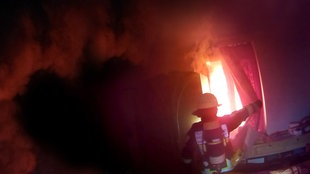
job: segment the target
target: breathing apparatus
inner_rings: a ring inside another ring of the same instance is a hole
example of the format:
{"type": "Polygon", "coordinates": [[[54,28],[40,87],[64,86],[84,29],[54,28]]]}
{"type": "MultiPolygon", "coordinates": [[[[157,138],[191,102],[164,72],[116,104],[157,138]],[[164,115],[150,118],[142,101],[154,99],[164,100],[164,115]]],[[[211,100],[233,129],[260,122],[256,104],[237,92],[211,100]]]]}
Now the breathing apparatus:
{"type": "MultiPolygon", "coordinates": [[[[227,162],[226,153],[226,147],[228,142],[229,134],[226,124],[221,124],[218,119],[213,119],[208,121],[203,122],[202,139],[202,144],[200,144],[200,150],[203,157],[204,165],[205,168],[204,173],[220,173],[226,169],[232,166],[228,160],[227,162]]],[[[212,93],[206,93],[201,96],[198,104],[197,109],[193,114],[198,115],[203,110],[213,108],[220,106],[216,98],[212,93]]]]}

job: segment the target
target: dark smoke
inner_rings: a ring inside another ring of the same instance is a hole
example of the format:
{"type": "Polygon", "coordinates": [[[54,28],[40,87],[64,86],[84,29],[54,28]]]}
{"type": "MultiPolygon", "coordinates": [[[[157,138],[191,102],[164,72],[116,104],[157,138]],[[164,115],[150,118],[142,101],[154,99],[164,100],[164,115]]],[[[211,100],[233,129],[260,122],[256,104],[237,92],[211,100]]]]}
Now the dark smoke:
{"type": "MultiPolygon", "coordinates": [[[[159,82],[171,80],[165,74],[172,72],[189,72],[199,69],[201,58],[187,55],[204,55],[204,50],[197,51],[198,48],[209,48],[224,40],[236,39],[255,40],[266,48],[270,47],[284,54],[289,50],[302,50],[309,46],[309,23],[307,19],[309,13],[307,1],[251,1],[241,0],[230,2],[225,1],[201,0],[190,1],[184,0],[174,0],[170,1],[158,0],[145,1],[141,0],[91,0],[87,1],[61,0],[14,0],[3,2],[0,8],[0,20],[1,24],[0,35],[0,109],[1,115],[0,124],[2,128],[0,132],[1,144],[0,173],[29,173],[35,170],[44,170],[42,166],[57,163],[59,171],[70,173],[65,165],[53,158],[44,162],[45,157],[55,153],[73,165],[81,164],[97,168],[111,169],[112,164],[119,164],[129,170],[136,164],[127,164],[132,153],[140,153],[136,144],[130,144],[135,151],[130,153],[125,144],[138,135],[132,134],[126,139],[116,139],[109,136],[111,132],[117,132],[111,135],[125,136],[127,130],[135,131],[129,123],[134,123],[146,128],[139,120],[124,117],[128,123],[116,128],[110,125],[120,122],[115,115],[121,114],[119,108],[134,101],[138,103],[123,108],[124,110],[135,107],[131,113],[148,111],[138,108],[141,98],[147,98],[150,102],[155,101],[152,95],[144,91],[151,85],[156,95],[155,83],[145,83],[144,79],[151,79],[159,82]],[[20,121],[31,138],[18,125],[14,117],[19,107],[24,114],[19,115],[20,121]],[[12,99],[18,96],[21,106],[17,106],[12,99]],[[115,148],[122,149],[116,154],[110,154],[115,148]],[[40,149],[37,144],[41,145],[50,152],[40,149]],[[106,145],[106,138],[112,141],[110,145],[106,145]],[[112,160],[108,161],[107,156],[113,156],[112,160]],[[113,115],[113,117],[102,117],[102,115],[113,115]],[[118,91],[131,91],[124,94],[118,91]],[[129,93],[138,91],[139,95],[129,93]],[[82,137],[88,141],[81,142],[82,137]],[[136,95],[135,101],[130,99],[136,95]],[[110,98],[117,98],[111,102],[110,98]],[[101,122],[104,126],[96,124],[101,122]],[[58,125],[57,129],[52,125],[58,125]],[[139,85],[144,86],[137,89],[139,85]]],[[[160,101],[168,98],[157,96],[160,101]]],[[[162,84],[162,91],[168,89],[162,84]]],[[[148,136],[140,135],[149,141],[148,136]]],[[[135,163],[144,163],[136,159],[135,163]]],[[[150,105],[148,109],[155,111],[150,105]]],[[[88,171],[80,170],[79,172],[85,173],[88,171]]]]}
{"type": "MultiPolygon", "coordinates": [[[[72,166],[76,166],[94,168],[103,171],[132,171],[131,160],[128,152],[131,152],[125,146],[128,142],[119,143],[120,140],[127,136],[123,134],[117,134],[118,127],[126,126],[127,123],[123,123],[123,114],[113,108],[113,103],[121,100],[118,90],[113,85],[120,85],[128,81],[127,85],[133,81],[119,80],[123,78],[130,78],[137,69],[128,60],[119,58],[113,58],[101,65],[86,62],[78,81],[69,80],[61,77],[51,70],[40,70],[34,73],[30,78],[24,94],[15,98],[20,107],[19,119],[25,130],[40,147],[48,152],[65,161],[72,166]],[[114,117],[120,119],[118,122],[111,121],[114,117]],[[110,137],[115,135],[115,139],[110,137]]],[[[36,171],[40,173],[45,171],[36,171]]],[[[39,150],[38,156],[40,156],[39,150]]]]}

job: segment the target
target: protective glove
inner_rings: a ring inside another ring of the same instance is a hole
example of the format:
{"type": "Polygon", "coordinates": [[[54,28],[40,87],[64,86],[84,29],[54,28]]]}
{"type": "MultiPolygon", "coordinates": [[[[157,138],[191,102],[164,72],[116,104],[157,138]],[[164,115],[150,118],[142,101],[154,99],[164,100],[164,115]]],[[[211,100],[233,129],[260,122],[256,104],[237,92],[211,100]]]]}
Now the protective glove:
{"type": "Polygon", "coordinates": [[[246,106],[246,110],[247,109],[249,114],[252,114],[260,110],[262,106],[262,101],[258,99],[258,100],[255,101],[246,106]]]}

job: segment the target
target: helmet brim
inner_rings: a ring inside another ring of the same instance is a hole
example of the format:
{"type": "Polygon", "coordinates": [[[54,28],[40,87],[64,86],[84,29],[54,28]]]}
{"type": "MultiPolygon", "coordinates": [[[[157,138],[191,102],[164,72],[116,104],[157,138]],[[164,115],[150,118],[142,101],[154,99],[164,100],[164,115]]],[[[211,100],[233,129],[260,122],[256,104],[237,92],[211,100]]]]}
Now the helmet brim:
{"type": "Polygon", "coordinates": [[[205,110],[206,110],[219,107],[220,106],[222,105],[220,104],[217,105],[217,106],[209,108],[202,108],[196,109],[193,113],[192,111],[192,115],[195,115],[199,117],[201,114],[205,112],[205,110]]]}

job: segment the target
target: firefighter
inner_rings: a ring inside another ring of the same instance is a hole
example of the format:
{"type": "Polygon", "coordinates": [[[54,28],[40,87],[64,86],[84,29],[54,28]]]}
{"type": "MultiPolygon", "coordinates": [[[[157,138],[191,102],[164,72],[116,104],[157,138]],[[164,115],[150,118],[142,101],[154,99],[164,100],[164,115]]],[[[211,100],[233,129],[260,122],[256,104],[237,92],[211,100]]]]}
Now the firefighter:
{"type": "Polygon", "coordinates": [[[214,173],[219,173],[231,170],[232,168],[230,160],[232,156],[231,146],[228,140],[229,133],[240,125],[242,121],[246,120],[247,117],[253,113],[259,111],[262,105],[262,101],[258,100],[242,108],[241,110],[235,111],[229,115],[226,115],[222,117],[217,117],[218,108],[219,104],[216,98],[213,94],[209,93],[204,93],[200,98],[197,109],[192,114],[200,117],[201,121],[193,124],[188,133],[189,138],[186,143],[183,149],[182,153],[183,161],[187,167],[186,168],[190,170],[190,173],[201,173],[205,174],[214,173]]]}

